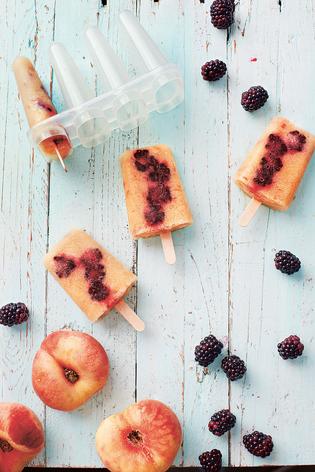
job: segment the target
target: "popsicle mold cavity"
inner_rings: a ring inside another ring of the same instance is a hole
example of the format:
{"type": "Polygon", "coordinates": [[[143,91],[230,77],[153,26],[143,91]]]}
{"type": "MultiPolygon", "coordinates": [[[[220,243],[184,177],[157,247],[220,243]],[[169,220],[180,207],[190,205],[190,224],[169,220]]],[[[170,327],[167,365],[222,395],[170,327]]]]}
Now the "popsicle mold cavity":
{"type": "Polygon", "coordinates": [[[269,126],[261,138],[257,143],[237,172],[235,180],[238,186],[246,193],[258,201],[274,209],[281,210],[286,210],[290,205],[295,195],[315,148],[315,137],[306,131],[298,127],[286,119],[278,117],[272,120],[269,126]]]}
{"type": "MultiPolygon", "coordinates": [[[[97,67],[100,84],[104,84],[105,90],[101,95],[94,97],[92,91],[86,86],[84,78],[70,55],[61,43],[53,43],[50,50],[50,59],[63,96],[68,109],[54,116],[50,116],[45,103],[38,102],[38,108],[44,107],[46,114],[42,119],[30,124],[31,128],[29,134],[31,140],[43,151],[43,142],[49,138],[58,139],[62,136],[70,140],[72,147],[79,145],[90,147],[104,142],[111,134],[115,130],[129,131],[146,121],[150,113],[154,111],[161,113],[168,112],[184,100],[183,83],[180,73],[176,65],[169,63],[132,13],[126,11],[121,14],[120,19],[122,27],[128,39],[128,45],[142,61],[141,73],[131,80],[125,67],[99,30],[94,27],[86,29],[86,37],[92,61],[97,67]]],[[[46,157],[51,157],[46,152],[46,157]]]]}

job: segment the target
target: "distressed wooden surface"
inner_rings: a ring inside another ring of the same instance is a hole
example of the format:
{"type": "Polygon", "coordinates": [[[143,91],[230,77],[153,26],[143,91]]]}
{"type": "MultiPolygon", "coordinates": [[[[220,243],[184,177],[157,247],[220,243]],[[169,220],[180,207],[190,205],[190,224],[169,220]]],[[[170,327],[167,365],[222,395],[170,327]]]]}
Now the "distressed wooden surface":
{"type": "Polygon", "coordinates": [[[1,225],[0,304],[21,300],[30,306],[31,318],[27,325],[10,329],[0,328],[0,400],[24,402],[34,409],[45,424],[47,439],[46,451],[34,461],[34,465],[99,467],[100,463],[94,447],[94,433],[101,419],[138,399],[152,397],[168,403],[177,413],[184,427],[184,442],[176,462],[180,467],[197,465],[199,452],[215,447],[222,451],[225,465],[315,464],[314,401],[314,279],[315,263],[312,251],[315,228],[315,189],[314,182],[315,162],[311,164],[297,198],[288,212],[281,214],[262,208],[251,226],[244,230],[238,226],[237,219],[248,200],[233,184],[232,177],[237,167],[273,115],[281,113],[314,133],[315,113],[313,103],[314,92],[315,0],[239,0],[236,10],[236,21],[229,35],[212,27],[209,15],[209,1],[189,0],[109,0],[104,8],[99,0],[2,0],[0,20],[0,185],[1,225]],[[52,40],[65,42],[96,94],[102,90],[80,37],[86,27],[97,23],[117,50],[119,41],[117,22],[119,12],[126,8],[134,11],[170,59],[179,65],[185,78],[186,102],[168,115],[155,115],[141,128],[128,134],[116,134],[104,145],[91,150],[77,148],[69,162],[69,172],[66,176],[57,165],[48,166],[37,151],[33,152],[26,136],[27,125],[17,94],[10,66],[16,54],[24,54],[32,59],[59,109],[63,106],[61,95],[48,64],[47,51],[52,40]],[[92,326],[52,279],[46,276],[42,263],[46,249],[74,227],[84,227],[139,275],[139,284],[129,297],[148,326],[146,332],[138,335],[114,312],[102,322],[92,326]],[[155,239],[133,243],[129,238],[121,179],[117,157],[127,147],[142,146],[162,141],[173,148],[194,215],[195,225],[174,235],[179,262],[172,268],[164,264],[159,240],[155,239]],[[77,411],[67,414],[45,408],[33,392],[31,384],[31,361],[46,334],[64,327],[69,327],[91,333],[107,348],[111,363],[111,377],[106,389],[77,411]],[[243,380],[229,384],[216,362],[206,377],[194,364],[194,346],[210,332],[221,338],[225,346],[246,360],[249,371],[243,380]],[[253,428],[272,434],[275,444],[274,454],[266,460],[256,459],[244,450],[240,437],[253,428]],[[229,406],[237,417],[237,425],[229,435],[219,438],[210,435],[206,426],[213,411],[229,406]],[[240,92],[257,83],[266,86],[271,98],[263,109],[251,116],[240,107],[240,92]],[[294,277],[286,277],[273,269],[273,257],[276,249],[290,249],[303,260],[303,270],[294,277]],[[277,342],[292,333],[300,334],[306,346],[305,355],[294,363],[282,361],[275,350],[277,342]],[[227,61],[229,75],[217,83],[208,84],[200,78],[200,65],[213,57],[227,61]]]}

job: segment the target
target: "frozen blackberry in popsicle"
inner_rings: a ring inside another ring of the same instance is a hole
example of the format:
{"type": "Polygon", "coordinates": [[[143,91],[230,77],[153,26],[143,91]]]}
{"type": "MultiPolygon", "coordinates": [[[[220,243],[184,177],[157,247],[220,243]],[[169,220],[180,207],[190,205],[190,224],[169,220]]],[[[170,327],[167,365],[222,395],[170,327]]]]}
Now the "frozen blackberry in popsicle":
{"type": "Polygon", "coordinates": [[[284,211],[288,209],[293,200],[315,149],[315,136],[284,118],[275,117],[236,173],[235,182],[243,191],[251,197],[251,201],[240,218],[240,226],[247,226],[261,204],[276,210],[284,211]]]}
{"type": "Polygon", "coordinates": [[[176,230],[192,225],[192,216],[183,187],[178,173],[173,155],[169,148],[163,144],[125,151],[121,157],[121,165],[130,231],[134,239],[145,238],[160,236],[162,243],[166,261],[171,264],[175,263],[176,259],[171,233],[176,230]]]}

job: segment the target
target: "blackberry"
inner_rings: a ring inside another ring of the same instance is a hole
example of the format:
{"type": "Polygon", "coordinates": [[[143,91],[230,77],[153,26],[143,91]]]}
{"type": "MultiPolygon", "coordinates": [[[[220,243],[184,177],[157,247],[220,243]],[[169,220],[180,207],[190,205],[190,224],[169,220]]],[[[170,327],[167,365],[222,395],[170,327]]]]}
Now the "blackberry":
{"type": "Polygon", "coordinates": [[[63,255],[58,255],[60,256],[55,256],[54,259],[56,265],[55,269],[56,275],[60,278],[65,278],[69,277],[76,267],[74,260],[63,255]]]}
{"type": "Polygon", "coordinates": [[[226,65],[223,61],[216,59],[218,60],[213,60],[209,62],[206,62],[201,68],[201,73],[204,80],[209,81],[215,81],[221,79],[226,73],[227,69],[226,65]]]}
{"type": "Polygon", "coordinates": [[[0,309],[0,324],[11,327],[14,325],[18,325],[26,321],[29,317],[29,311],[24,303],[11,303],[4,306],[0,309]]]}
{"type": "Polygon", "coordinates": [[[234,21],[234,16],[235,4],[234,0],[214,0],[212,4],[210,9],[211,21],[214,27],[221,29],[226,29],[232,25],[234,21]]]}
{"type": "Polygon", "coordinates": [[[149,153],[150,152],[146,149],[139,149],[134,152],[134,157],[137,159],[141,158],[148,157],[149,153]]]}
{"type": "Polygon", "coordinates": [[[211,419],[208,425],[209,431],[213,433],[213,434],[217,436],[221,436],[228,431],[232,429],[235,425],[236,421],[236,417],[229,410],[225,409],[215,413],[211,418],[211,419]]]}
{"type": "Polygon", "coordinates": [[[301,152],[306,142],[306,137],[298,131],[294,129],[294,131],[289,132],[287,136],[288,145],[288,149],[294,151],[301,152]]]}
{"type": "Polygon", "coordinates": [[[202,340],[199,345],[195,347],[195,360],[202,366],[206,367],[214,361],[216,357],[220,354],[223,348],[223,344],[219,341],[218,341],[216,337],[212,335],[209,335],[202,340]]]}
{"type": "Polygon", "coordinates": [[[301,263],[299,259],[293,254],[289,251],[284,250],[280,250],[275,256],[274,260],[276,269],[280,270],[283,274],[284,273],[288,275],[292,275],[294,273],[299,271],[301,267],[301,263]]]}
{"type": "Polygon", "coordinates": [[[249,90],[242,93],[241,102],[242,105],[245,110],[251,112],[257,110],[263,106],[265,104],[269,97],[268,93],[263,87],[259,86],[254,86],[249,89],[249,90]]]}
{"type": "Polygon", "coordinates": [[[229,379],[229,380],[234,381],[243,377],[247,370],[244,361],[239,358],[239,357],[235,355],[225,357],[222,361],[221,366],[224,371],[229,379]]]}
{"type": "Polygon", "coordinates": [[[147,210],[145,211],[144,216],[148,224],[149,223],[151,225],[155,225],[163,222],[165,218],[165,212],[161,210],[160,209],[158,205],[157,204],[158,208],[156,208],[152,206],[147,210]]]}
{"type": "Polygon", "coordinates": [[[273,443],[271,435],[266,435],[262,432],[254,431],[254,432],[243,437],[243,443],[246,449],[252,454],[258,457],[262,457],[262,458],[266,457],[270,455],[273,449],[273,443]]]}
{"type": "Polygon", "coordinates": [[[201,465],[203,470],[207,472],[218,472],[221,470],[222,466],[222,455],[220,451],[216,449],[213,449],[213,450],[202,453],[199,457],[199,461],[201,465]]]}
{"type": "Polygon", "coordinates": [[[289,359],[295,359],[300,356],[301,356],[304,350],[304,346],[301,342],[300,338],[299,337],[295,335],[291,335],[280,343],[277,345],[279,354],[282,358],[286,360],[289,359]]]}
{"type": "Polygon", "coordinates": [[[88,291],[92,299],[92,300],[99,301],[104,301],[109,295],[109,291],[108,287],[105,286],[101,280],[93,280],[90,285],[88,291]]]}

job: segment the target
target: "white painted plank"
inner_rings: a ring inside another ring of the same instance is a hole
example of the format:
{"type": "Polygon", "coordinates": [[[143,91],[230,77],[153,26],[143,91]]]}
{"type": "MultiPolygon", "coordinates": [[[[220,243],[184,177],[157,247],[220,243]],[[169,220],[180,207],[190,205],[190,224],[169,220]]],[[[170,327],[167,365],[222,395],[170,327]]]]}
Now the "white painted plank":
{"type": "MultiPolygon", "coordinates": [[[[184,242],[188,229],[173,235],[177,257],[176,266],[168,266],[164,260],[161,242],[158,237],[147,240],[140,240],[138,244],[138,273],[140,282],[138,289],[138,311],[145,319],[147,326],[146,332],[137,336],[137,396],[139,400],[146,398],[159,399],[175,410],[182,424],[184,419],[184,374],[183,370],[184,360],[184,319],[185,315],[184,300],[185,251],[184,242]]],[[[184,20],[182,2],[171,0],[166,0],[157,4],[149,2],[141,2],[139,12],[141,22],[169,59],[175,62],[183,69],[184,53],[184,20]],[[171,25],[170,29],[161,26],[166,24],[171,25]]],[[[184,178],[184,142],[183,137],[184,105],[165,115],[154,114],[146,125],[139,129],[139,146],[143,146],[162,142],[170,146],[174,152],[179,169],[184,178]]],[[[176,463],[183,464],[183,450],[178,455],[176,463]]]]}
{"type": "MultiPolygon", "coordinates": [[[[247,362],[248,370],[245,380],[234,382],[231,386],[231,406],[239,419],[238,425],[232,435],[231,461],[233,465],[291,464],[314,464],[314,436],[311,421],[315,413],[313,396],[314,384],[311,359],[314,355],[312,312],[314,303],[312,275],[315,263],[310,256],[310,238],[314,231],[314,189],[312,185],[313,162],[296,200],[288,212],[280,213],[261,208],[256,218],[248,228],[239,228],[237,219],[248,200],[233,184],[232,191],[232,211],[231,230],[232,244],[231,325],[230,336],[232,352],[240,354],[247,362]],[[241,443],[242,435],[257,429],[273,436],[275,445],[273,454],[267,459],[256,459],[245,450],[241,443]],[[300,256],[304,264],[304,270],[296,276],[287,277],[276,271],[273,262],[275,250],[288,249],[300,256]],[[277,343],[287,336],[295,333],[301,335],[306,345],[305,357],[295,362],[283,361],[277,353],[277,343]]],[[[271,117],[278,112],[313,131],[314,111],[308,105],[314,92],[310,79],[314,73],[314,65],[309,51],[314,48],[314,20],[311,2],[305,1],[294,2],[282,1],[282,13],[277,1],[270,0],[263,2],[242,1],[239,8],[240,31],[233,35],[237,45],[230,47],[231,66],[230,109],[232,175],[271,117]],[[268,105],[253,115],[243,112],[239,104],[241,92],[249,86],[259,84],[265,86],[270,93],[268,105]],[[248,62],[251,56],[257,57],[257,63],[248,62]]]]}
{"type": "MultiPolygon", "coordinates": [[[[0,327],[0,369],[1,373],[0,390],[1,401],[12,401],[24,403],[35,411],[44,422],[44,406],[33,393],[31,383],[31,367],[34,353],[45,332],[45,275],[41,260],[46,249],[47,231],[47,214],[48,182],[47,165],[42,157],[34,154],[26,136],[27,124],[17,92],[11,68],[11,64],[16,55],[23,54],[35,62],[43,78],[45,85],[49,87],[49,69],[46,59],[46,50],[52,38],[52,11],[44,8],[38,10],[33,1],[27,0],[14,5],[8,1],[2,2],[1,13],[0,64],[1,76],[0,97],[1,130],[0,134],[1,158],[0,175],[1,200],[0,237],[1,253],[0,276],[0,305],[20,301],[25,302],[31,313],[29,323],[13,328],[0,327]]],[[[33,463],[42,464],[46,461],[44,452],[33,463]]],[[[48,6],[54,2],[47,1],[48,6]]]]}
{"type": "Polygon", "coordinates": [[[202,338],[212,333],[226,344],[228,329],[228,191],[227,174],[228,170],[227,127],[227,77],[213,84],[205,81],[201,77],[200,68],[205,62],[214,59],[226,60],[226,32],[216,30],[211,24],[208,3],[202,4],[196,0],[185,7],[185,70],[186,92],[185,115],[185,170],[186,184],[195,221],[194,228],[187,234],[185,250],[185,441],[185,465],[199,465],[198,457],[200,453],[216,447],[222,451],[224,464],[228,463],[228,437],[217,438],[208,431],[208,423],[212,414],[217,411],[228,407],[228,385],[220,370],[220,356],[209,369],[209,375],[202,377],[202,368],[196,369],[194,359],[194,348],[202,338]]]}
{"type": "MultiPolygon", "coordinates": [[[[105,319],[92,326],[81,312],[53,280],[48,280],[48,309],[47,329],[48,333],[66,326],[93,334],[107,350],[111,364],[110,380],[104,390],[93,399],[77,411],[67,414],[47,409],[47,432],[49,436],[47,455],[47,465],[52,466],[79,466],[100,467],[101,463],[95,449],[95,432],[102,419],[132,403],[135,398],[135,335],[132,329],[119,315],[112,313],[105,319]]],[[[76,227],[84,228],[131,269],[135,255],[127,228],[123,191],[119,172],[118,157],[128,144],[135,142],[136,132],[129,135],[116,135],[103,145],[91,150],[78,148],[69,161],[69,172],[65,175],[59,166],[52,166],[51,182],[50,217],[50,245],[58,240],[69,230],[76,227]]],[[[89,85],[94,89],[95,78],[83,39],[83,30],[98,21],[103,32],[108,36],[115,46],[117,42],[118,14],[124,8],[132,8],[132,2],[127,0],[111,2],[108,7],[99,9],[99,2],[86,0],[78,2],[74,0],[69,2],[57,1],[56,14],[55,40],[65,43],[84,74],[88,79],[89,85]],[[69,29],[69,19],[71,15],[71,24],[69,29]]],[[[134,302],[135,291],[130,298],[130,303],[134,302]]],[[[58,88],[55,83],[55,92],[60,97],[58,88]]]]}

